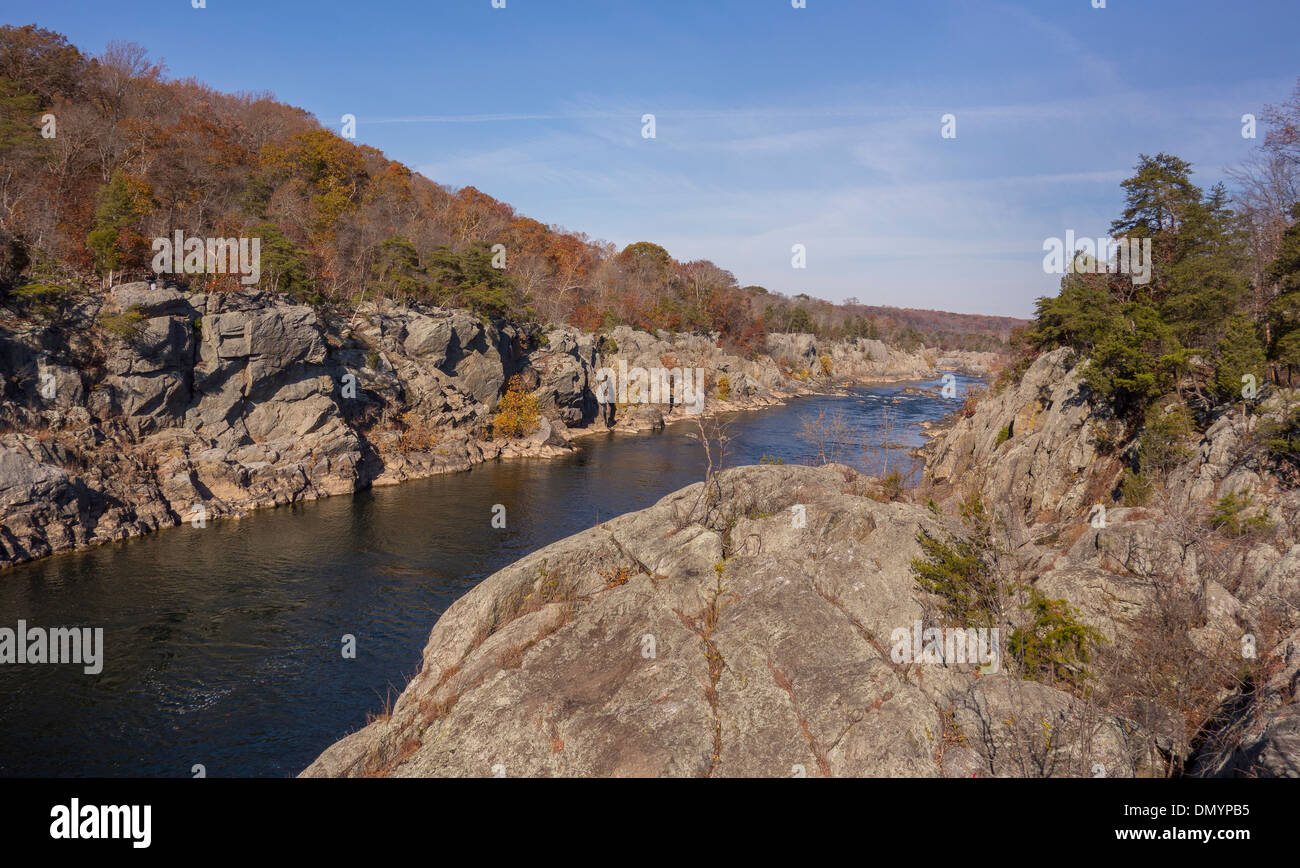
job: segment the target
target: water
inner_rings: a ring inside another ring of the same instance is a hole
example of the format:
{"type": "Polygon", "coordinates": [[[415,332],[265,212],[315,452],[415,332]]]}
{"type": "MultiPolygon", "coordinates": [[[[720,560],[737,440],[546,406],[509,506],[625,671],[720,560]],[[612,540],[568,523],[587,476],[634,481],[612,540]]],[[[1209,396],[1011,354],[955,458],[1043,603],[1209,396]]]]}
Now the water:
{"type": "MultiPolygon", "coordinates": [[[[657,433],[584,438],[577,454],[558,460],[520,460],[482,465],[470,471],[255,513],[241,521],[217,521],[58,556],[0,573],[0,626],[87,626],[104,628],[104,671],[89,677],[76,665],[0,665],[0,776],[190,776],[198,764],[211,776],[287,776],[297,774],[333,741],[358,728],[414,675],[431,626],[443,611],[484,577],[538,548],[625,512],[642,508],[702,477],[702,449],[685,435],[696,427],[687,421],[657,433]],[[508,529],[491,528],[493,505],[506,506],[508,529]],[[343,634],[356,636],[357,659],[341,657],[343,634]]],[[[924,441],[914,422],[938,418],[957,404],[930,396],[903,396],[903,384],[860,390],[852,396],[800,398],[782,407],[730,416],[729,466],[758,463],[764,455],[810,464],[819,450],[798,438],[805,420],[836,412],[870,439],[880,441],[882,414],[895,416],[891,442],[912,447],[924,441]]],[[[903,463],[904,451],[893,451],[892,467],[903,463]]],[[[958,377],[960,390],[975,381],[958,377]]]]}

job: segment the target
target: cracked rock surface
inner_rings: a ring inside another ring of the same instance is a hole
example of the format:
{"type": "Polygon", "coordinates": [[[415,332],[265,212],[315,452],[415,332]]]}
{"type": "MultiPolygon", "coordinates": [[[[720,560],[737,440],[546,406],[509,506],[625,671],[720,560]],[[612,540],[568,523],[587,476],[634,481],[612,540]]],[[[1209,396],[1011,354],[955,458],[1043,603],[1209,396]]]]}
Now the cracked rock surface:
{"type": "Polygon", "coordinates": [[[655,504],[552,544],[489,577],[448,609],[433,628],[418,672],[387,715],[328,748],[303,774],[307,776],[896,776],[1081,775],[1102,762],[1111,777],[1149,773],[1154,739],[1131,721],[1084,714],[1071,694],[965,664],[900,664],[892,660],[890,634],[923,616],[910,566],[919,528],[935,528],[937,519],[921,506],[876,501],[859,492],[862,479],[846,467],[744,466],[721,474],[722,505],[703,521],[686,521],[701,498],[700,483],[672,494],[655,504]],[[807,524],[796,528],[791,506],[803,505],[807,524]]]}

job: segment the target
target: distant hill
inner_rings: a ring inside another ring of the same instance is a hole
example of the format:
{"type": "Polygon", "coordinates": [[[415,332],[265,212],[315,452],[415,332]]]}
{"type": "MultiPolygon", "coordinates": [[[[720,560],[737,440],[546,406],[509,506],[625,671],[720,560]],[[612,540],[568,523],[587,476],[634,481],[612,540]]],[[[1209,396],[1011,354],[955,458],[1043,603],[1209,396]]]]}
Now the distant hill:
{"type": "Polygon", "coordinates": [[[998,349],[1014,321],[995,318],[847,306],[740,285],[730,271],[707,260],[679,261],[659,244],[643,240],[624,248],[518,214],[513,207],[472,187],[449,189],[323,126],[304,110],[275,101],[269,94],[224,94],[193,80],[169,80],[138,44],[114,42],[99,57],[84,54],[59,34],[30,25],[0,27],[0,218],[0,293],[47,306],[69,291],[152,278],[162,266],[193,289],[235,291],[253,284],[320,306],[348,310],[367,300],[413,301],[469,308],[484,317],[573,325],[594,332],[624,324],[647,330],[720,334],[724,343],[748,357],[760,350],[767,332],[813,331],[823,338],[878,337],[907,347],[921,343],[968,349],[998,349]],[[194,241],[210,250],[225,238],[241,252],[240,265],[258,259],[257,274],[237,273],[228,258],[182,257],[182,248],[194,241]]]}
{"type": "Polygon", "coordinates": [[[1030,320],[1011,317],[956,313],[936,310],[845,304],[845,308],[853,313],[873,317],[879,322],[900,328],[911,328],[921,332],[944,332],[954,334],[977,334],[992,335],[1006,340],[1015,329],[1028,325],[1030,320]]]}

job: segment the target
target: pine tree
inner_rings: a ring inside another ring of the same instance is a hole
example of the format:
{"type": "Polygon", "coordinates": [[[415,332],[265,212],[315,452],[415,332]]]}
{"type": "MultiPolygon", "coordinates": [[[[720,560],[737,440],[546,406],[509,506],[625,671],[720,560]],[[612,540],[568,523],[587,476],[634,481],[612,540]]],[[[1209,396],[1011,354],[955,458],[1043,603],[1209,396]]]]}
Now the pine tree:
{"type": "MultiPolygon", "coordinates": [[[[1291,385],[1300,366],[1300,221],[1296,222],[1285,232],[1277,257],[1272,264],[1269,275],[1280,286],[1280,293],[1270,306],[1270,321],[1273,327],[1273,341],[1268,354],[1277,366],[1285,370],[1285,383],[1291,385]]],[[[1291,214],[1296,220],[1300,220],[1300,202],[1292,208],[1291,214]]]]}
{"type": "Polygon", "coordinates": [[[1266,361],[1263,347],[1257,336],[1255,327],[1245,315],[1238,314],[1230,317],[1224,337],[1218,343],[1215,376],[1215,390],[1219,398],[1226,401],[1232,401],[1246,395],[1245,386],[1249,383],[1256,387],[1264,381],[1266,361]]]}

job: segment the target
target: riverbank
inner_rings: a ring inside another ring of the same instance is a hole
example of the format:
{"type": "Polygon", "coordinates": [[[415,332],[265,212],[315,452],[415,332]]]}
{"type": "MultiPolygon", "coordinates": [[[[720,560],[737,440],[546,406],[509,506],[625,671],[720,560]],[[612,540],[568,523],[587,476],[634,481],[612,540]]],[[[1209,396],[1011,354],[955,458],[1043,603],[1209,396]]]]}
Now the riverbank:
{"type": "Polygon", "coordinates": [[[623,327],[599,335],[566,328],[546,331],[480,319],[464,311],[418,306],[366,306],[342,319],[271,293],[184,293],[178,287],[128,283],[82,301],[58,322],[0,321],[0,356],[13,372],[0,423],[0,526],[0,569],[61,551],[80,549],[187,523],[197,525],[268,508],[468,469],[488,461],[519,457],[554,458],[571,453],[574,437],[598,432],[654,430],[686,414],[679,408],[601,404],[595,395],[601,368],[698,368],[706,373],[705,415],[770,407],[790,398],[856,385],[932,377],[939,366],[980,376],[998,362],[992,354],[904,351],[868,340],[822,344],[810,335],[770,335],[764,352],[750,359],[730,354],[709,336],[650,334],[623,327]],[[515,379],[541,410],[537,430],[523,438],[493,436],[493,414],[508,383],[515,379]]]}

